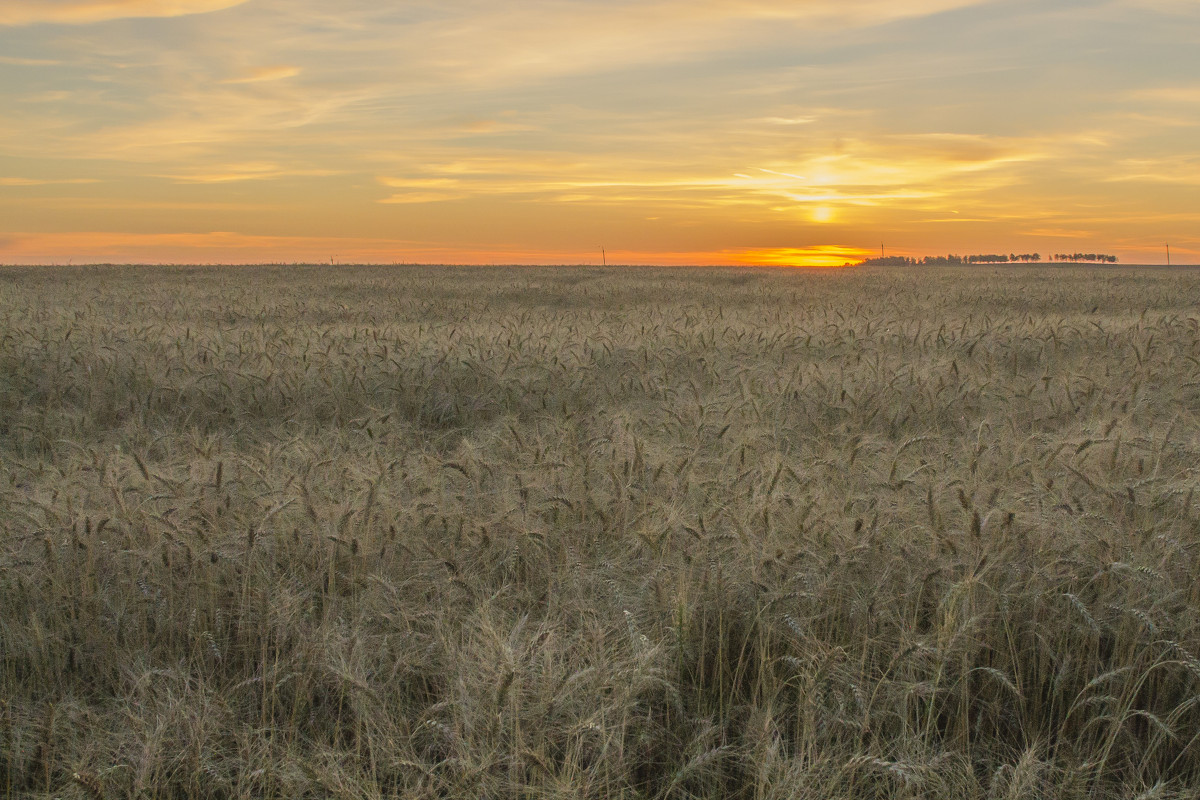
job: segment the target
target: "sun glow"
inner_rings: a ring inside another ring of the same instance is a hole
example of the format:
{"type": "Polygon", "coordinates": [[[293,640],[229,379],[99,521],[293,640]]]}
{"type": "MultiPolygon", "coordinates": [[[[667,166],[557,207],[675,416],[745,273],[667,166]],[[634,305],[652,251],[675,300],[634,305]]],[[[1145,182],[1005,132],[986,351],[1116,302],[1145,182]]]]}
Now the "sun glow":
{"type": "Polygon", "coordinates": [[[812,210],[812,221],[819,223],[828,223],[834,220],[834,210],[828,206],[818,206],[812,210]]]}
{"type": "Polygon", "coordinates": [[[735,262],[751,265],[764,266],[822,268],[838,268],[847,266],[860,261],[870,255],[869,251],[859,248],[836,245],[820,245],[803,248],[774,248],[749,250],[736,254],[732,257],[735,262]]]}

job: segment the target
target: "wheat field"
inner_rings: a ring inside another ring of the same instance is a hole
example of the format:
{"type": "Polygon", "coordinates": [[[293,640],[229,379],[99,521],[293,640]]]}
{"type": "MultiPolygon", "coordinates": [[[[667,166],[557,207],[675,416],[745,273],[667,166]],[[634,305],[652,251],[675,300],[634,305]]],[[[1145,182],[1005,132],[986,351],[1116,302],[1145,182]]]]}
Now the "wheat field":
{"type": "Polygon", "coordinates": [[[995,267],[845,271],[355,267],[156,268],[0,268],[0,789],[7,798],[730,798],[764,800],[1195,798],[1200,781],[1200,271],[995,267]]]}

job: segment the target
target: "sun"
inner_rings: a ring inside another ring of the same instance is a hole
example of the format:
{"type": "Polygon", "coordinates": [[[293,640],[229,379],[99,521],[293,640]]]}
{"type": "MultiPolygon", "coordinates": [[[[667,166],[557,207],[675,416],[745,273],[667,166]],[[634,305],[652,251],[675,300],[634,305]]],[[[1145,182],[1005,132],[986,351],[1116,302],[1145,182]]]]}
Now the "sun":
{"type": "Polygon", "coordinates": [[[832,221],[834,217],[834,210],[828,206],[819,206],[812,210],[812,218],[814,222],[823,223],[827,223],[832,221]]]}

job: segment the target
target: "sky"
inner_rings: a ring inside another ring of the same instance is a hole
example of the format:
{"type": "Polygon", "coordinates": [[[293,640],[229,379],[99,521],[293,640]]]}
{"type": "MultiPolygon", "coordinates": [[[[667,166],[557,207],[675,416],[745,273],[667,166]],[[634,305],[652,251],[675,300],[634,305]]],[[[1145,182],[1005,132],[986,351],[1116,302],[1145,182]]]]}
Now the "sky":
{"type": "Polygon", "coordinates": [[[1200,0],[235,0],[0,0],[0,263],[570,263],[837,265],[874,255],[1101,252],[1131,263],[1159,263],[1200,263],[1200,0]]]}

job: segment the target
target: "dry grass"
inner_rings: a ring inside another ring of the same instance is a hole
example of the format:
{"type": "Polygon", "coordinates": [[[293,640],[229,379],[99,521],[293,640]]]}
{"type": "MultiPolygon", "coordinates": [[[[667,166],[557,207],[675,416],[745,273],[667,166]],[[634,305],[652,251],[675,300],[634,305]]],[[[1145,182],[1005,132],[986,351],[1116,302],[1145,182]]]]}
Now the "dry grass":
{"type": "Polygon", "coordinates": [[[1187,798],[1200,792],[1200,500],[1194,494],[1200,447],[1200,273],[985,268],[876,272],[367,269],[0,269],[0,790],[7,796],[103,798],[910,798],[1187,798]]]}

